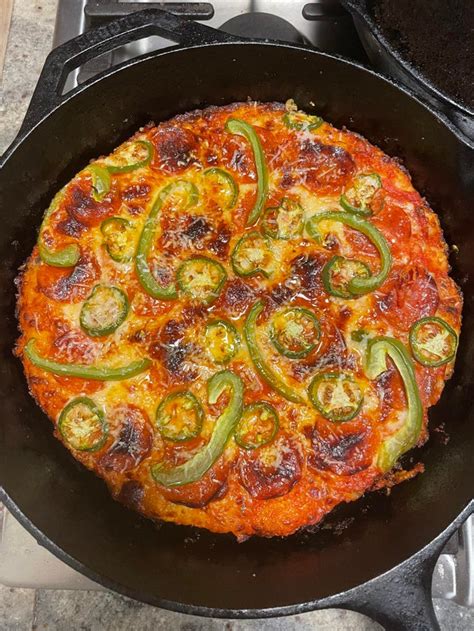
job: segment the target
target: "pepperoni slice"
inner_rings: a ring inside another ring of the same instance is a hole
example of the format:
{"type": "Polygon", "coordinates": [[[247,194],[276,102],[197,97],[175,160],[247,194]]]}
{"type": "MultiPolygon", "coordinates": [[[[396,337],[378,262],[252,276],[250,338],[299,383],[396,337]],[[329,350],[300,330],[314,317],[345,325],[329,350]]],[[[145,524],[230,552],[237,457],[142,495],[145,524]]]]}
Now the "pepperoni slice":
{"type": "Polygon", "coordinates": [[[309,458],[309,463],[318,470],[329,471],[338,475],[353,475],[369,467],[373,459],[371,439],[369,432],[364,429],[351,430],[343,429],[333,424],[319,424],[312,430],[311,440],[313,451],[309,458]]]}
{"type": "Polygon", "coordinates": [[[93,256],[87,254],[82,256],[74,268],[59,268],[46,265],[42,265],[38,268],[37,279],[39,290],[51,299],[61,302],[70,302],[75,303],[84,300],[90,293],[95,281],[99,278],[100,270],[96,260],[93,256]]]}
{"type": "Polygon", "coordinates": [[[105,217],[112,213],[113,207],[110,198],[106,197],[101,202],[94,200],[92,193],[92,183],[88,180],[78,180],[68,193],[64,206],[69,215],[75,220],[81,224],[91,227],[100,224],[105,217]]]}
{"type": "Polygon", "coordinates": [[[116,432],[116,439],[110,448],[101,458],[99,464],[107,471],[114,471],[118,473],[122,473],[136,467],[150,452],[152,445],[152,432],[148,417],[144,411],[134,405],[122,405],[113,409],[106,417],[112,433],[116,432]]]}
{"type": "Polygon", "coordinates": [[[376,248],[372,242],[363,234],[359,231],[344,227],[345,239],[350,246],[352,251],[352,257],[357,258],[362,254],[371,257],[377,257],[378,253],[376,248]]]}
{"type": "Polygon", "coordinates": [[[388,289],[377,301],[378,308],[388,322],[395,327],[408,330],[412,324],[422,317],[434,315],[439,303],[439,296],[436,283],[432,275],[424,269],[418,266],[413,266],[396,272],[388,285],[388,289]]]}
{"type": "Polygon", "coordinates": [[[315,370],[322,371],[326,371],[332,369],[340,370],[345,368],[349,369],[353,368],[352,361],[348,353],[345,341],[340,329],[330,323],[322,321],[322,337],[321,344],[318,348],[317,353],[309,358],[305,361],[295,362],[292,368],[293,373],[296,378],[301,381],[314,374],[315,370]]]}
{"type": "Polygon", "coordinates": [[[196,136],[189,129],[174,127],[163,127],[157,129],[152,139],[154,145],[156,150],[153,165],[168,173],[177,173],[181,172],[196,161],[194,157],[193,153],[197,148],[198,144],[196,136]]]}
{"type": "Polygon", "coordinates": [[[407,404],[404,386],[400,374],[392,364],[390,367],[379,376],[375,381],[375,385],[380,405],[380,414],[379,421],[385,420],[391,411],[397,409],[405,409],[407,404]]]}
{"type": "Polygon", "coordinates": [[[405,211],[395,204],[386,202],[383,206],[380,212],[375,215],[372,220],[373,224],[380,229],[387,240],[393,255],[399,255],[406,251],[407,243],[411,236],[412,232],[412,228],[410,219],[405,211]]]}
{"type": "Polygon", "coordinates": [[[248,142],[244,139],[230,136],[222,141],[221,158],[223,164],[223,168],[228,170],[238,176],[239,182],[251,183],[255,181],[255,166],[252,151],[248,142]]]}
{"type": "Polygon", "coordinates": [[[302,474],[302,468],[300,451],[295,443],[290,441],[287,437],[282,436],[271,443],[246,453],[241,456],[239,467],[240,480],[245,489],[256,499],[269,499],[286,495],[300,479],[302,474]]]}
{"type": "Polygon", "coordinates": [[[301,145],[299,154],[296,161],[296,174],[300,180],[304,184],[312,191],[321,194],[330,194],[340,190],[351,177],[355,168],[353,160],[349,153],[344,148],[324,144],[314,140],[304,140],[301,145]]]}
{"type": "Polygon", "coordinates": [[[161,487],[162,493],[166,499],[176,504],[181,504],[193,508],[202,508],[207,505],[213,500],[221,499],[227,491],[227,479],[231,464],[230,462],[221,459],[199,480],[195,482],[181,486],[169,488],[161,487]]]}
{"type": "Polygon", "coordinates": [[[75,364],[86,364],[94,362],[100,349],[94,341],[79,328],[72,328],[69,323],[61,321],[56,321],[53,325],[57,332],[54,341],[54,347],[58,352],[59,356],[58,358],[68,363],[75,364]]]}

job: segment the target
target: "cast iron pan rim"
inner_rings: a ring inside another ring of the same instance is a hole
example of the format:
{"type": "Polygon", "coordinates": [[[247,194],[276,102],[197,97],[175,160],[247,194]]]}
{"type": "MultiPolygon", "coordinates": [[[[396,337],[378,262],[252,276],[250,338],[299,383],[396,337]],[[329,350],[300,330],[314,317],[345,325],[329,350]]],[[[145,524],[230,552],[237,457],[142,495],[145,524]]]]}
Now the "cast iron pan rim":
{"type": "Polygon", "coordinates": [[[445,126],[458,140],[470,149],[474,150],[474,140],[469,140],[464,136],[460,134],[458,128],[443,114],[425,102],[407,87],[395,80],[384,75],[361,63],[348,59],[341,55],[323,52],[309,46],[288,43],[263,40],[251,40],[244,39],[226,42],[214,42],[192,45],[178,45],[156,51],[153,51],[126,61],[93,77],[76,88],[65,94],[61,101],[42,117],[24,134],[21,130],[11,144],[0,158],[0,170],[13,153],[34,131],[40,125],[65,104],[76,96],[109,76],[133,66],[147,61],[152,58],[164,56],[185,50],[189,50],[223,46],[265,46],[291,49],[314,55],[336,60],[348,66],[361,70],[394,87],[415,101],[434,116],[440,124],[445,126]]]}
{"type": "MultiPolygon", "coordinates": [[[[181,603],[143,595],[93,571],[75,558],[69,555],[37,528],[15,503],[4,488],[0,488],[0,498],[18,521],[32,534],[37,541],[61,560],[90,579],[126,596],[177,612],[204,616],[242,618],[272,617],[293,614],[325,607],[344,606],[339,597],[349,595],[356,590],[360,589],[361,585],[355,586],[344,592],[313,601],[263,609],[226,609],[212,608],[181,603]]],[[[146,61],[151,58],[158,57],[183,50],[206,48],[210,46],[226,45],[269,46],[299,50],[304,53],[334,59],[351,67],[367,72],[404,93],[432,114],[438,122],[446,127],[457,140],[468,146],[457,134],[454,127],[435,111],[415,96],[407,89],[358,63],[349,61],[343,57],[320,52],[304,46],[267,42],[244,41],[240,42],[224,42],[186,46],[179,46],[157,52],[153,52],[128,61],[93,78],[64,97],[61,102],[45,115],[25,133],[20,133],[0,161],[0,169],[13,153],[30,135],[40,125],[62,105],[104,78],[127,68],[146,61]]],[[[425,545],[422,550],[426,549],[449,531],[454,532],[454,528],[461,523],[462,515],[468,515],[466,507],[454,520],[439,532],[433,540],[425,545]]],[[[406,559],[385,572],[374,577],[362,585],[369,586],[408,560],[406,559]]],[[[471,502],[470,511],[474,507],[471,502]]]]}
{"type": "Polygon", "coordinates": [[[401,66],[403,71],[410,75],[414,80],[419,82],[424,88],[434,96],[455,108],[465,115],[474,117],[474,110],[460,101],[453,98],[444,91],[436,86],[405,57],[394,47],[388,41],[374,20],[373,17],[369,11],[365,0],[361,3],[357,0],[341,0],[341,2],[351,13],[355,13],[365,24],[379,44],[385,51],[389,55],[401,66]]]}
{"type": "MultiPolygon", "coordinates": [[[[339,597],[350,599],[352,592],[360,598],[360,590],[369,588],[386,577],[413,557],[406,558],[398,564],[369,580],[344,591],[317,600],[278,607],[273,607],[257,609],[232,609],[214,608],[182,603],[170,600],[145,596],[137,591],[96,573],[74,557],[69,555],[37,528],[8,495],[4,489],[0,487],[0,499],[21,525],[34,536],[38,544],[44,547],[62,561],[91,580],[110,590],[137,601],[178,613],[214,618],[251,619],[279,617],[294,615],[326,608],[344,608],[344,603],[339,597]]],[[[450,524],[434,538],[413,555],[422,555],[424,551],[432,547],[449,532],[453,533],[474,510],[474,501],[470,501],[450,524]]]]}

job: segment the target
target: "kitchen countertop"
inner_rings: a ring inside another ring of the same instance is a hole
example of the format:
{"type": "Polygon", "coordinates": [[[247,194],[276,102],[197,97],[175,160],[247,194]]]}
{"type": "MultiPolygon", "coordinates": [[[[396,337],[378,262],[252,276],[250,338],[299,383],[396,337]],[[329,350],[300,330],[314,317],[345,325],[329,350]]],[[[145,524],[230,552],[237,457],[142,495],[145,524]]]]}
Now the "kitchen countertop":
{"type": "MultiPolygon", "coordinates": [[[[127,631],[131,628],[139,630],[216,631],[308,631],[376,631],[380,626],[362,615],[342,610],[328,610],[268,620],[239,621],[211,620],[169,612],[133,601],[110,592],[14,589],[0,586],[0,628],[9,631],[49,631],[79,629],[90,631],[127,631]]],[[[0,93],[0,154],[4,151],[14,138],[23,118],[44,60],[51,47],[57,0],[15,0],[14,9],[0,93]]],[[[474,611],[446,601],[434,601],[442,628],[451,631],[466,631],[474,628],[474,611]]]]}

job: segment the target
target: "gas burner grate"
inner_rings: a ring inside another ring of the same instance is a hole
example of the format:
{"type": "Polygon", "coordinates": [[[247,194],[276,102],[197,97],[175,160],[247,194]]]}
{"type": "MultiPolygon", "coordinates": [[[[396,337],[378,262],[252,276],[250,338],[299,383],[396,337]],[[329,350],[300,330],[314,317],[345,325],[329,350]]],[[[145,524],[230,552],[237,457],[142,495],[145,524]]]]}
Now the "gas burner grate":
{"type": "MultiPolygon", "coordinates": [[[[337,53],[366,63],[367,59],[356,32],[351,16],[343,9],[338,0],[318,0],[310,3],[298,0],[216,0],[212,2],[150,2],[146,0],[139,2],[112,0],[59,0],[55,34],[53,44],[56,46],[94,27],[141,9],[157,7],[189,19],[193,19],[214,28],[221,28],[234,34],[310,44],[326,52],[337,53]]],[[[123,47],[94,60],[72,72],[65,87],[67,91],[98,73],[126,60],[170,45],[169,41],[161,37],[153,36],[123,47]]]]}
{"type": "MultiPolygon", "coordinates": [[[[121,2],[117,0],[89,0],[84,7],[84,13],[89,27],[136,12],[144,8],[144,2],[121,2]]],[[[164,9],[178,16],[198,20],[210,20],[214,15],[214,9],[212,3],[190,2],[170,2],[165,4],[158,2],[146,2],[146,8],[164,9]]]]}

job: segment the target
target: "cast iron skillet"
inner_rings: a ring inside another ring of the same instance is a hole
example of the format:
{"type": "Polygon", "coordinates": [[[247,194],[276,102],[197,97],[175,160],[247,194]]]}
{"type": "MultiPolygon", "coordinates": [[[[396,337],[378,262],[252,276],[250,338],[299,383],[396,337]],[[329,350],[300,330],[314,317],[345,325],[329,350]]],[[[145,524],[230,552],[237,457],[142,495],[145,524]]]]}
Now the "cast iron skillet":
{"type": "Polygon", "coordinates": [[[341,0],[341,2],[352,14],[357,31],[369,58],[374,67],[400,81],[411,88],[418,95],[438,109],[445,113],[458,128],[470,141],[474,141],[474,111],[439,88],[410,62],[403,53],[392,44],[378,27],[373,12],[374,0],[341,0]]]}
{"type": "Polygon", "coordinates": [[[371,616],[390,629],[438,629],[429,593],[434,562],[446,540],[473,510],[474,450],[473,364],[474,344],[474,296],[473,147],[461,142],[453,126],[397,85],[354,63],[304,47],[277,43],[244,41],[159,11],[146,10],[85,34],[53,51],[47,61],[20,134],[2,159],[0,177],[0,205],[2,209],[0,311],[0,393],[1,417],[0,463],[1,499],[38,541],[71,566],[105,586],[142,601],[181,612],[218,617],[265,617],[330,607],[350,608],[371,616]],[[238,545],[233,538],[171,525],[157,526],[111,500],[104,484],[76,462],[52,435],[51,425],[28,394],[20,362],[11,355],[17,334],[14,277],[34,244],[42,214],[53,194],[92,158],[109,151],[150,118],[156,121],[199,107],[248,99],[267,101],[295,98],[301,108],[317,111],[337,126],[346,124],[406,163],[418,188],[425,193],[440,216],[449,243],[457,243],[460,252],[453,260],[453,273],[465,293],[464,324],[454,378],[447,385],[441,401],[430,414],[432,429],[444,423],[450,439],[445,445],[444,434],[434,431],[428,445],[412,459],[425,462],[427,473],[395,488],[389,496],[377,493],[344,508],[328,522],[339,527],[277,540],[253,539],[238,545]],[[79,64],[117,46],[151,34],[164,35],[181,45],[124,63],[62,97],[65,75],[79,64]]]}

